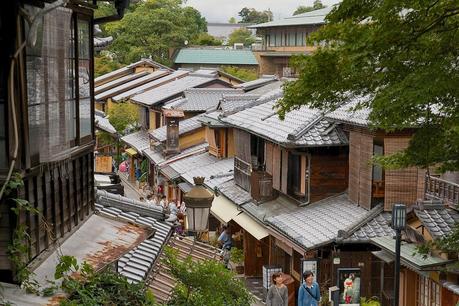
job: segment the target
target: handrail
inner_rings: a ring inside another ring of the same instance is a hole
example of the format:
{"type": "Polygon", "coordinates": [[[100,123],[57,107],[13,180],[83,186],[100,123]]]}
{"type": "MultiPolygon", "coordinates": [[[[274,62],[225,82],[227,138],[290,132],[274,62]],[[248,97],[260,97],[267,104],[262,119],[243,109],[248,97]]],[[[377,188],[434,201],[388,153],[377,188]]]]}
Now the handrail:
{"type": "Polygon", "coordinates": [[[459,205],[459,184],[442,179],[437,177],[426,175],[425,180],[425,193],[426,197],[433,197],[437,199],[444,200],[447,204],[455,206],[459,205]]]}

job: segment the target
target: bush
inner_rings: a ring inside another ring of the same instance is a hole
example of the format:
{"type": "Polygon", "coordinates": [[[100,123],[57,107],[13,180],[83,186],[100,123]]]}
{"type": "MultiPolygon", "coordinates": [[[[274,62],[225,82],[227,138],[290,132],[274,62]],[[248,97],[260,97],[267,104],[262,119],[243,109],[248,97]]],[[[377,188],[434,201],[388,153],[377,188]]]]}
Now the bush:
{"type": "Polygon", "coordinates": [[[242,264],[244,261],[244,257],[243,250],[239,249],[240,248],[232,247],[230,253],[230,260],[235,263],[238,264],[242,264]]]}

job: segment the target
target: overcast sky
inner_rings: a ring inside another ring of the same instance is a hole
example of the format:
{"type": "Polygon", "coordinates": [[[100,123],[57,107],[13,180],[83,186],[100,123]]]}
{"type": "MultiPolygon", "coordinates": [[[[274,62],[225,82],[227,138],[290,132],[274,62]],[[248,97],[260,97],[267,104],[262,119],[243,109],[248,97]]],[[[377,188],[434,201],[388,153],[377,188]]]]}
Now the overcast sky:
{"type": "MultiPolygon", "coordinates": [[[[205,16],[208,22],[227,22],[232,16],[238,18],[238,12],[244,7],[254,8],[258,10],[265,10],[270,9],[273,13],[275,20],[286,17],[291,16],[295,9],[300,5],[312,6],[313,0],[188,0],[187,5],[195,8],[200,11],[203,16],[205,16]]],[[[339,0],[322,0],[323,5],[330,5],[339,2],[339,0]]]]}

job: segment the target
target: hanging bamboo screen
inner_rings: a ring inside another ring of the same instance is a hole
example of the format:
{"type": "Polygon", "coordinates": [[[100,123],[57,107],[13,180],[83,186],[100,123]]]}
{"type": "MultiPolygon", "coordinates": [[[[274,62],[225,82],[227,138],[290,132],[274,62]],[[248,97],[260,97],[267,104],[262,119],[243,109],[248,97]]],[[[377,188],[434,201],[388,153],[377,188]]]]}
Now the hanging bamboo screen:
{"type": "MultiPolygon", "coordinates": [[[[385,198],[384,209],[387,211],[392,209],[393,204],[398,203],[402,203],[407,205],[411,205],[415,203],[418,197],[418,188],[422,188],[423,183],[418,181],[420,177],[423,180],[422,170],[420,174],[418,169],[414,167],[397,170],[386,170],[385,175],[385,198]]],[[[396,153],[408,147],[410,138],[406,137],[386,137],[384,140],[384,149],[385,155],[396,153]]]]}

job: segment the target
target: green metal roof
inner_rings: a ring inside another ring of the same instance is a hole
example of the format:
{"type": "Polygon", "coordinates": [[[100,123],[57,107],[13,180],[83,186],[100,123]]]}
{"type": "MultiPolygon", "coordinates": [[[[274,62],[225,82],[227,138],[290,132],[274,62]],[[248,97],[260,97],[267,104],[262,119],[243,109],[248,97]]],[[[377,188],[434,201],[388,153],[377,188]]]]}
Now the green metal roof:
{"type": "MultiPolygon", "coordinates": [[[[401,264],[410,268],[420,271],[427,271],[438,270],[434,268],[436,267],[443,266],[452,262],[452,260],[446,260],[442,258],[434,256],[428,256],[425,258],[421,255],[416,252],[416,245],[412,243],[402,242],[401,245],[401,264]],[[414,255],[412,254],[417,253],[414,255]]],[[[383,236],[381,237],[371,238],[372,243],[389,252],[395,255],[395,239],[391,236],[383,236]]]]}
{"type": "Polygon", "coordinates": [[[210,64],[233,65],[259,65],[252,51],[250,50],[217,49],[191,48],[187,48],[179,50],[174,60],[175,64],[210,64]]]}
{"type": "Polygon", "coordinates": [[[290,26],[313,25],[324,24],[326,15],[332,10],[334,6],[330,5],[328,7],[321,9],[301,14],[296,15],[282,19],[268,22],[254,25],[247,27],[250,28],[264,28],[273,27],[290,26]]]}

